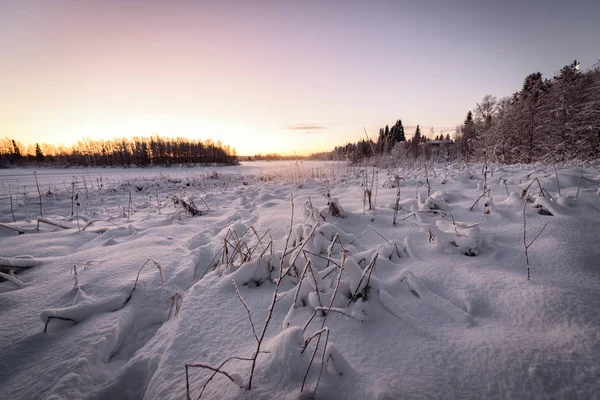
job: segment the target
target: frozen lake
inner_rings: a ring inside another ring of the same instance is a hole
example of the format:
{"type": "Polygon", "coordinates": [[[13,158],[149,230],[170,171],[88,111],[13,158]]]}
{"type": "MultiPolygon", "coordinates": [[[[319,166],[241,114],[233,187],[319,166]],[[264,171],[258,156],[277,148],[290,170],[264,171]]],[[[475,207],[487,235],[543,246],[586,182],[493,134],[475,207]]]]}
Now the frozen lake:
{"type": "Polygon", "coordinates": [[[0,169],[0,181],[4,187],[4,191],[15,189],[19,186],[35,185],[34,171],[36,171],[40,185],[69,185],[75,176],[80,182],[85,179],[93,182],[101,178],[106,182],[120,181],[124,179],[141,177],[146,178],[165,176],[176,178],[206,174],[211,174],[215,171],[220,174],[234,174],[251,175],[278,174],[285,173],[294,169],[314,170],[336,166],[344,165],[344,163],[336,162],[310,161],[261,161],[249,162],[245,161],[236,166],[224,166],[192,167],[182,166],[143,168],[134,167],[130,168],[117,167],[113,168],[90,167],[84,168],[73,167],[69,168],[20,168],[0,169]]]}

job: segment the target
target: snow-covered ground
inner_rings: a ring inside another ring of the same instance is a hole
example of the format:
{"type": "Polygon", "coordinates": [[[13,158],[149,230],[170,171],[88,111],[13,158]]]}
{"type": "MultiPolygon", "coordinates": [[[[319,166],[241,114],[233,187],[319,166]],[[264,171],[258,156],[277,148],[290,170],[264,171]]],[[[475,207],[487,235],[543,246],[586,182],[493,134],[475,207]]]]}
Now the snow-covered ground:
{"type": "Polygon", "coordinates": [[[0,372],[0,399],[100,399],[117,398],[176,399],[189,398],[226,399],[393,399],[600,399],[600,173],[596,167],[564,167],[558,169],[558,188],[554,166],[492,166],[486,180],[491,196],[479,199],[485,186],[481,165],[429,166],[430,197],[424,169],[379,171],[373,187],[375,210],[364,210],[363,195],[365,176],[370,181],[373,170],[333,163],[252,163],[228,168],[38,170],[43,206],[42,218],[32,170],[0,170],[0,372]],[[524,244],[524,204],[531,277],[528,281],[524,244]],[[218,374],[210,381],[214,369],[231,357],[218,374]]]}

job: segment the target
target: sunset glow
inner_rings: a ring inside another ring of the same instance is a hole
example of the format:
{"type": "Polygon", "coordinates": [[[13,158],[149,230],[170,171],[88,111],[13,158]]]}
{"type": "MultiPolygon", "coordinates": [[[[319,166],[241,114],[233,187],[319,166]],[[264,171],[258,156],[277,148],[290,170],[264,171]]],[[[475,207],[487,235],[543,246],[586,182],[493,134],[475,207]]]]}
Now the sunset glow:
{"type": "Polygon", "coordinates": [[[84,138],[99,139],[105,138],[159,135],[219,140],[246,156],[257,153],[306,154],[364,138],[363,127],[375,137],[379,128],[401,117],[406,126],[431,126],[450,134],[469,109],[487,92],[505,96],[517,90],[524,75],[539,68],[549,75],[574,58],[589,67],[600,53],[593,21],[598,15],[582,6],[561,17],[561,25],[546,23],[555,19],[542,8],[531,17],[530,27],[502,25],[505,17],[535,10],[533,6],[496,9],[467,3],[423,2],[419,7],[408,2],[203,2],[115,1],[93,2],[67,1],[55,2],[7,1],[0,6],[0,127],[4,135],[25,143],[72,144],[84,138]],[[531,48],[557,41],[574,41],[569,51],[531,52],[531,48]]]}

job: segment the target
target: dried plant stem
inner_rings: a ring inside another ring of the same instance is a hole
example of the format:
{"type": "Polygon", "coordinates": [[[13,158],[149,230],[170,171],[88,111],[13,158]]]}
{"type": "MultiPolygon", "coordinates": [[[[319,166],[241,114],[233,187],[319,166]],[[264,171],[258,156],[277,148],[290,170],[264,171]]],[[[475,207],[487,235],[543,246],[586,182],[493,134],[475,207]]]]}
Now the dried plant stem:
{"type": "Polygon", "coordinates": [[[258,343],[258,337],[256,333],[255,327],[252,319],[250,310],[247,304],[244,300],[241,295],[238,287],[234,279],[232,279],[232,282],[235,288],[236,292],[237,295],[248,314],[248,317],[252,328],[253,334],[258,343]]]}
{"type": "Polygon", "coordinates": [[[487,190],[488,189],[487,184],[488,164],[487,159],[487,150],[484,150],[483,154],[484,156],[484,163],[482,167],[482,172],[484,177],[484,181],[483,192],[485,193],[487,190]]]}
{"type": "Polygon", "coordinates": [[[430,196],[431,188],[430,183],[428,177],[428,171],[427,162],[428,161],[424,160],[424,163],[426,175],[426,182],[428,190],[427,189],[427,194],[428,198],[430,196]]]}
{"type": "Polygon", "coordinates": [[[560,183],[559,180],[557,168],[556,163],[554,163],[555,175],[557,183],[557,186],[558,196],[561,197],[560,183]]]}
{"type": "Polygon", "coordinates": [[[71,185],[72,186],[71,205],[71,216],[74,216],[74,212],[75,196],[75,190],[76,180],[74,175],[73,178],[71,185]]]}
{"type": "Polygon", "coordinates": [[[189,368],[194,367],[207,369],[213,371],[213,373],[206,383],[202,387],[201,392],[199,398],[201,397],[206,386],[214,377],[217,374],[221,374],[228,378],[232,382],[237,385],[233,377],[226,372],[221,370],[221,369],[225,363],[233,359],[247,360],[239,357],[233,357],[223,362],[219,367],[215,367],[208,364],[200,363],[185,364],[186,376],[186,388],[187,400],[191,400],[190,394],[189,379],[189,368]]]}
{"type": "Polygon", "coordinates": [[[575,198],[577,201],[579,195],[581,179],[583,175],[583,167],[584,163],[583,162],[583,158],[581,164],[580,173],[578,179],[578,185],[576,194],[575,198]]]}
{"type": "Polygon", "coordinates": [[[357,299],[361,285],[366,275],[367,277],[367,281],[364,290],[368,290],[369,285],[371,276],[375,266],[378,254],[379,253],[375,253],[370,264],[363,271],[363,273],[355,291],[351,296],[349,301],[346,307],[349,307],[352,301],[357,299]],[[367,275],[368,270],[368,277],[367,275]]]}
{"type": "MultiPolygon", "coordinates": [[[[325,361],[324,359],[329,335],[329,329],[325,327],[327,318],[332,308],[339,288],[344,267],[348,254],[348,250],[344,248],[342,255],[341,266],[333,293],[327,311],[328,311],[323,318],[321,328],[313,337],[318,334],[317,343],[314,350],[302,383],[301,392],[303,392],[305,387],[307,378],[321,340],[321,335],[323,332],[327,332],[325,344],[323,351],[323,361],[321,365],[321,373],[319,374],[319,378],[317,382],[317,388],[320,378],[325,361]]],[[[305,344],[302,353],[305,351],[311,338],[305,344]]],[[[311,321],[310,320],[304,325],[304,332],[311,321]]],[[[316,386],[313,395],[316,391],[316,386]]]]}
{"type": "Polygon", "coordinates": [[[56,316],[49,316],[46,321],[44,329],[44,333],[48,333],[47,332],[48,325],[51,319],[56,319],[61,320],[75,322],[73,323],[77,324],[77,321],[73,319],[64,317],[56,316]]]}
{"type": "Polygon", "coordinates": [[[129,193],[128,210],[128,219],[129,219],[131,214],[132,208],[132,199],[131,190],[129,193]]]}
{"type": "Polygon", "coordinates": [[[484,196],[490,192],[490,189],[489,189],[486,191],[480,196],[477,199],[470,208],[469,210],[472,211],[475,206],[476,206],[480,199],[484,197],[484,196]]]}
{"type": "Polygon", "coordinates": [[[10,209],[13,221],[14,222],[16,222],[16,220],[13,209],[13,197],[11,192],[10,197],[10,209]]]}
{"type": "Polygon", "coordinates": [[[39,185],[36,171],[33,171],[35,177],[36,185],[38,193],[40,206],[40,216],[43,217],[43,209],[42,196],[39,185]]]}
{"type": "Polygon", "coordinates": [[[141,267],[138,272],[136,278],[134,285],[129,295],[123,304],[120,308],[123,308],[130,301],[135,290],[136,289],[140,274],[143,268],[150,262],[154,263],[158,270],[160,275],[161,285],[163,296],[168,303],[168,299],[165,294],[164,289],[164,285],[161,265],[152,259],[148,259],[141,267]]]}
{"type": "Polygon", "coordinates": [[[304,346],[303,351],[307,348],[308,344],[317,336],[317,344],[312,354],[308,369],[307,370],[303,379],[301,390],[302,393],[306,385],[306,381],[308,377],[309,371],[318,350],[320,340],[323,333],[326,333],[325,345],[322,352],[322,361],[319,376],[314,390],[313,391],[313,397],[316,392],[322,373],[325,362],[325,356],[327,348],[329,336],[330,331],[329,328],[322,328],[314,333],[310,338],[306,340],[304,346]]]}
{"type": "Polygon", "coordinates": [[[263,341],[269,324],[272,318],[274,308],[277,301],[279,286],[283,278],[283,271],[284,255],[286,252],[288,247],[292,232],[294,216],[294,203],[293,194],[290,192],[291,214],[290,225],[288,235],[286,239],[284,250],[281,258],[279,272],[279,277],[276,282],[275,287],[270,305],[268,309],[268,314],[259,337],[256,350],[252,358],[252,362],[251,371],[248,384],[248,390],[251,390],[251,388],[254,372],[256,365],[256,361],[261,350],[261,346],[263,341]]]}
{"type": "Polygon", "coordinates": [[[393,225],[396,225],[396,221],[399,209],[399,205],[401,194],[401,189],[399,179],[397,179],[397,190],[394,208],[393,221],[393,225]]]}
{"type": "Polygon", "coordinates": [[[523,242],[527,268],[527,280],[530,280],[530,266],[528,254],[528,249],[542,233],[547,226],[548,222],[545,223],[543,227],[539,232],[528,244],[527,242],[527,230],[526,211],[526,207],[527,201],[524,201],[523,212],[523,242]]]}

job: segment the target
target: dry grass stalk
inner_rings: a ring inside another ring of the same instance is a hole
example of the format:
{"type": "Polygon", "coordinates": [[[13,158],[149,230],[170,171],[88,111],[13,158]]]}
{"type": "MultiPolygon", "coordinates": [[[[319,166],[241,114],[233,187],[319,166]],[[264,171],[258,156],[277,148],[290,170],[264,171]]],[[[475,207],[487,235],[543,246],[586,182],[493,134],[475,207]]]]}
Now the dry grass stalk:
{"type": "Polygon", "coordinates": [[[183,300],[183,296],[180,292],[176,292],[171,298],[171,305],[168,317],[167,319],[171,319],[170,318],[174,308],[175,310],[175,317],[177,317],[180,311],[182,304],[183,300]]]}
{"type": "Polygon", "coordinates": [[[482,173],[484,177],[484,181],[483,192],[484,194],[486,192],[488,188],[487,183],[488,166],[487,155],[487,150],[484,150],[483,154],[484,156],[484,163],[482,166],[482,173]]]}
{"type": "Polygon", "coordinates": [[[527,242],[527,230],[526,211],[526,207],[527,201],[524,201],[523,210],[523,242],[527,268],[527,280],[530,280],[530,265],[528,255],[528,249],[542,233],[547,226],[548,222],[545,223],[543,227],[539,232],[528,244],[527,242]]]}
{"type": "Polygon", "coordinates": [[[159,272],[161,282],[161,286],[164,299],[168,302],[168,299],[165,294],[164,287],[164,283],[163,279],[162,268],[160,264],[152,259],[148,259],[142,266],[138,271],[134,285],[129,295],[123,304],[120,308],[122,308],[126,306],[129,301],[130,301],[135,290],[136,289],[140,274],[143,268],[150,262],[154,263],[154,264],[157,268],[159,272]]]}
{"type": "Polygon", "coordinates": [[[293,194],[290,192],[291,214],[290,225],[288,235],[286,239],[284,250],[281,258],[279,272],[279,276],[275,284],[275,288],[273,292],[271,303],[268,309],[268,314],[259,337],[256,350],[252,358],[252,363],[248,386],[248,390],[251,390],[251,387],[257,358],[261,351],[261,346],[263,341],[269,324],[272,318],[274,308],[277,301],[279,286],[284,276],[283,271],[283,267],[285,256],[284,256],[287,250],[292,233],[294,214],[294,203],[293,194]]]}
{"type": "Polygon", "coordinates": [[[578,195],[579,195],[581,179],[583,175],[583,169],[584,163],[582,158],[581,164],[580,171],[578,179],[578,185],[576,194],[575,199],[576,200],[578,199],[578,195]]]}
{"type": "Polygon", "coordinates": [[[187,203],[184,199],[177,196],[173,196],[172,199],[175,205],[181,205],[181,206],[185,212],[186,212],[192,216],[201,216],[206,214],[207,213],[203,211],[198,209],[191,201],[187,203]]]}
{"type": "Polygon", "coordinates": [[[131,191],[129,191],[128,211],[127,219],[128,218],[129,220],[132,210],[133,207],[132,202],[132,198],[131,191]]]}
{"type": "Polygon", "coordinates": [[[75,191],[76,179],[74,175],[73,178],[71,185],[72,186],[71,205],[71,214],[69,215],[73,216],[75,215],[74,211],[75,199],[75,191]]]}
{"type": "Polygon", "coordinates": [[[77,267],[76,265],[73,265],[74,281],[74,289],[77,289],[78,291],[79,287],[78,278],[77,267]]]}
{"type": "MultiPolygon", "coordinates": [[[[301,392],[303,392],[306,385],[306,381],[320,343],[322,333],[327,332],[321,367],[321,371],[317,383],[317,387],[314,388],[313,394],[316,392],[323,368],[326,360],[324,359],[329,336],[329,329],[325,327],[327,318],[332,308],[340,285],[341,279],[344,269],[345,262],[348,256],[348,250],[344,249],[342,253],[341,267],[337,278],[335,287],[328,307],[322,322],[320,330],[316,333],[306,342],[302,352],[303,353],[314,336],[318,335],[317,343],[314,350],[302,383],[301,392]]],[[[304,325],[303,331],[306,331],[310,320],[304,325]]]]}
{"type": "Polygon", "coordinates": [[[490,190],[489,188],[487,191],[486,191],[480,196],[477,199],[469,209],[471,211],[472,211],[474,207],[478,204],[479,200],[485,196],[487,194],[489,194],[490,190]]]}
{"type": "Polygon", "coordinates": [[[397,186],[397,190],[394,208],[393,221],[393,225],[396,225],[396,221],[399,209],[399,205],[401,194],[400,180],[404,178],[402,178],[396,175],[395,180],[397,186]]]}
{"type": "Polygon", "coordinates": [[[253,321],[252,319],[250,310],[247,304],[244,300],[234,279],[232,279],[232,282],[235,288],[236,292],[237,295],[245,309],[246,309],[250,323],[252,328],[253,334],[258,344],[258,338],[253,321]]]}
{"type": "Polygon", "coordinates": [[[10,197],[10,209],[13,221],[14,222],[16,222],[16,220],[13,209],[13,197],[11,192],[10,197]]]}
{"type": "Polygon", "coordinates": [[[36,185],[38,193],[40,206],[40,216],[43,217],[43,208],[42,195],[40,190],[36,171],[33,171],[35,177],[36,185]]]}
{"type": "Polygon", "coordinates": [[[103,222],[111,224],[117,227],[119,227],[120,226],[115,223],[110,221],[104,220],[90,220],[90,221],[86,223],[86,224],[81,230],[81,231],[85,231],[85,229],[97,222],[103,222]]]}
{"type": "Polygon", "coordinates": [[[44,330],[44,334],[47,333],[47,330],[50,320],[53,319],[68,321],[70,321],[76,324],[79,322],[75,320],[70,318],[69,318],[57,316],[49,316],[46,321],[45,324],[44,330]]]}
{"type": "Polygon", "coordinates": [[[374,269],[378,255],[376,252],[369,265],[364,269],[360,280],[356,290],[351,296],[349,301],[347,307],[354,301],[357,301],[360,297],[367,301],[371,275],[374,269]],[[359,293],[359,290],[365,278],[367,275],[367,279],[365,287],[359,293]]]}
{"type": "Polygon", "coordinates": [[[321,366],[317,382],[313,391],[313,398],[318,388],[324,367],[326,362],[325,357],[328,344],[329,336],[330,332],[329,328],[323,328],[313,334],[305,343],[303,352],[314,337],[318,337],[316,346],[311,357],[311,361],[303,379],[301,390],[303,392],[310,369],[310,365],[311,365],[316,355],[318,348],[319,342],[321,338],[322,333],[326,333],[325,343],[322,352],[322,359],[321,366]]]}
{"type": "Polygon", "coordinates": [[[431,189],[430,183],[428,177],[428,171],[427,162],[425,159],[424,163],[426,175],[426,182],[428,190],[427,191],[427,197],[431,196],[430,195],[431,189]]]}
{"type": "Polygon", "coordinates": [[[212,366],[208,364],[200,363],[185,364],[186,378],[186,396],[187,400],[191,400],[190,392],[189,375],[189,369],[190,367],[207,369],[213,371],[213,373],[205,383],[201,386],[201,390],[198,399],[200,399],[205,389],[208,384],[217,374],[221,374],[226,377],[232,382],[237,385],[237,384],[233,377],[228,373],[222,370],[222,369],[226,363],[234,359],[250,361],[251,359],[247,358],[237,357],[231,357],[223,362],[217,367],[212,366]]]}
{"type": "Polygon", "coordinates": [[[559,181],[558,172],[557,168],[556,163],[554,163],[555,175],[557,183],[557,186],[558,196],[561,197],[560,183],[559,181]]]}

